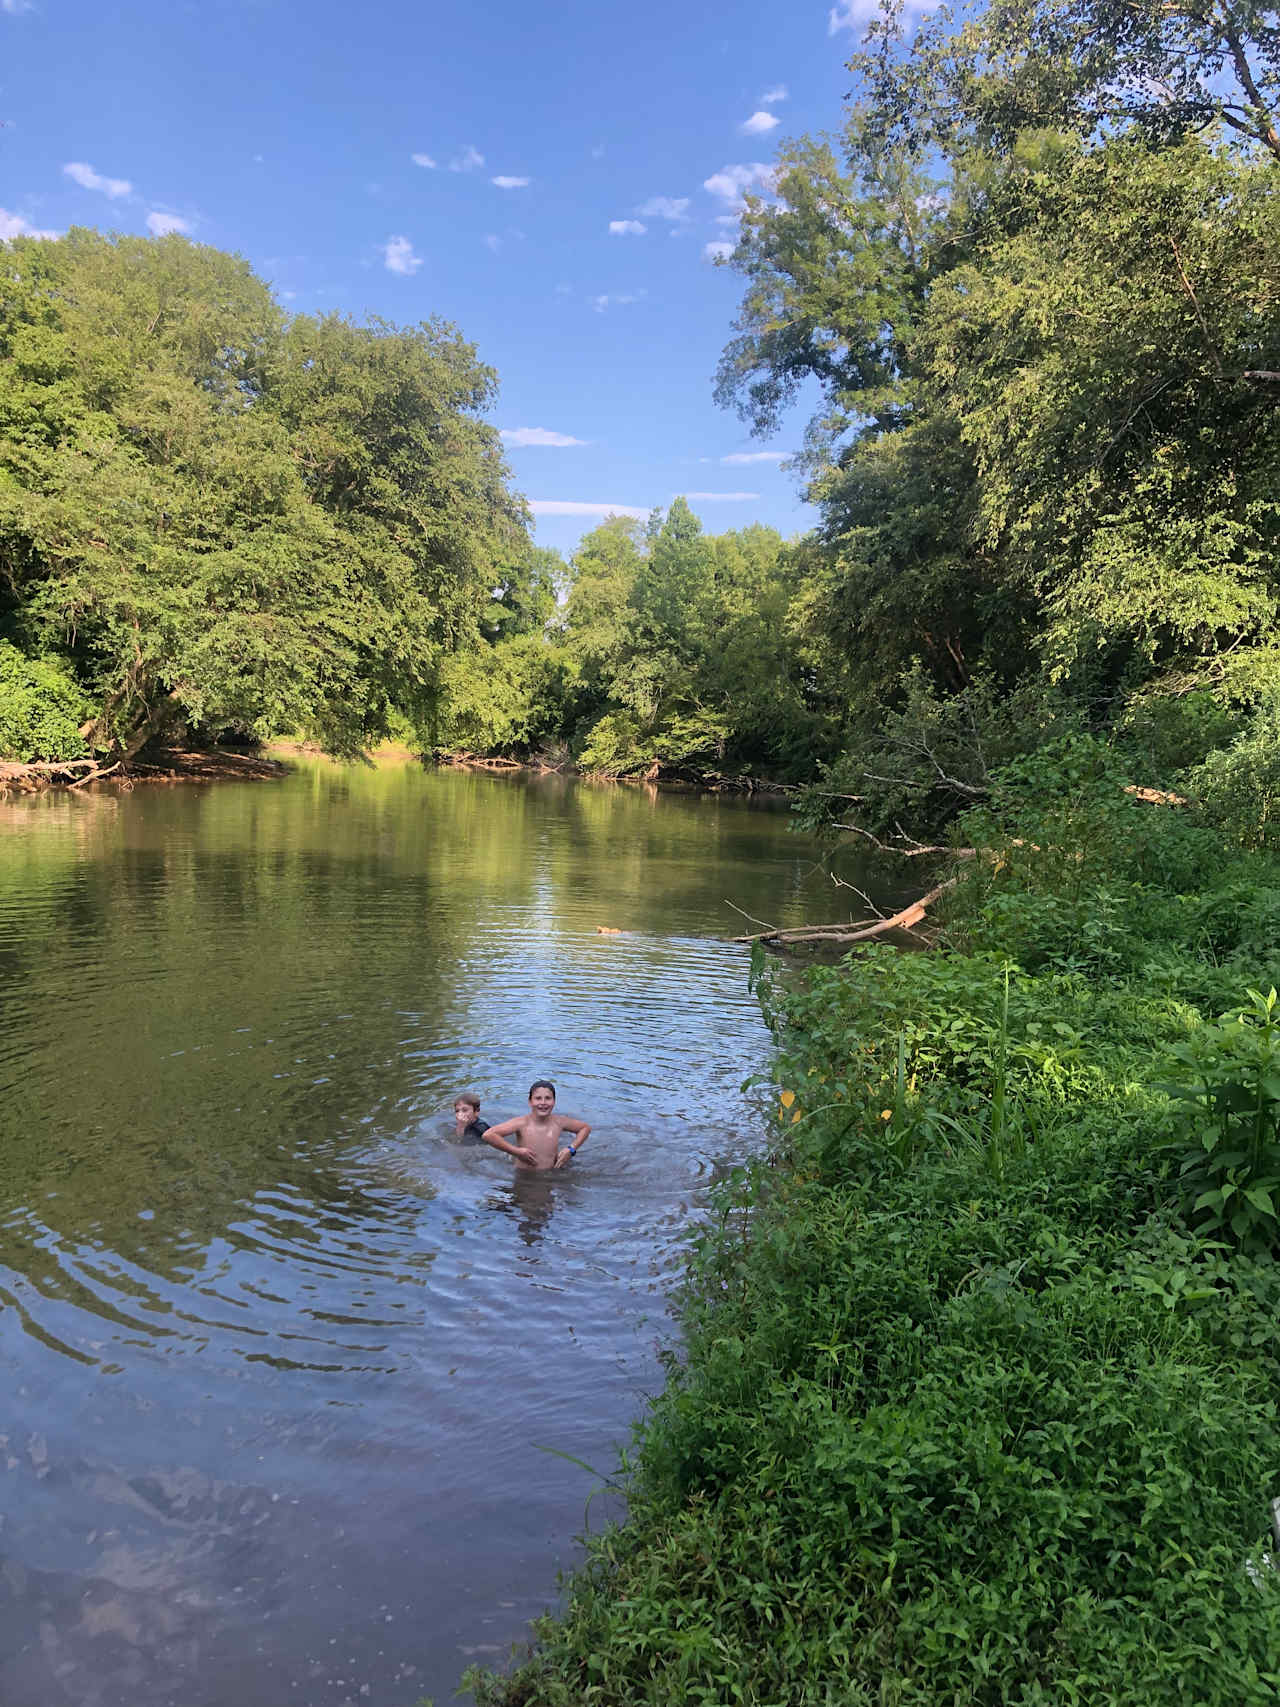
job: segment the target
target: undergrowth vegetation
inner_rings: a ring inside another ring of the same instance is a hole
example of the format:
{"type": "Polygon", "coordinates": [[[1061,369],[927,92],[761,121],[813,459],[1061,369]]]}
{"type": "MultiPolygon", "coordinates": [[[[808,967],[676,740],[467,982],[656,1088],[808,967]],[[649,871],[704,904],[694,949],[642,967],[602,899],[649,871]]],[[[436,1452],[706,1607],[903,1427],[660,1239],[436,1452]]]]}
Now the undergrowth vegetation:
{"type": "Polygon", "coordinates": [[[1267,1516],[1280,1487],[1280,1036],[1273,985],[1280,983],[1280,863],[1229,842],[1191,808],[1144,802],[1127,793],[1113,751],[1077,736],[1005,769],[988,805],[957,826],[977,854],[959,861],[941,942],[931,954],[876,947],[802,975],[757,965],[758,989],[779,1039],[775,1150],[730,1179],[697,1239],[682,1300],[683,1344],[629,1461],[630,1520],[593,1538],[561,1618],[543,1623],[534,1655],[510,1678],[474,1677],[482,1704],[874,1704],[878,1707],[1261,1707],[1280,1698],[1280,1581],[1267,1516]]]}

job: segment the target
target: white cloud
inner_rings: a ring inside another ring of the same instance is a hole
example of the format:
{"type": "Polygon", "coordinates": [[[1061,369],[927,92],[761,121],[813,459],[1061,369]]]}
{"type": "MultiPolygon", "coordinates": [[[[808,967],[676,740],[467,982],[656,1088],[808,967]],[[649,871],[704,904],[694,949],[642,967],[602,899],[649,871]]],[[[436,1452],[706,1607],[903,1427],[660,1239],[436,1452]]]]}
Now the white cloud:
{"type": "Polygon", "coordinates": [[[608,226],[609,234],[622,236],[629,235],[639,236],[646,233],[647,227],[638,220],[628,219],[611,220],[608,226]]]}
{"type": "Polygon", "coordinates": [[[722,465],[745,465],[769,463],[779,464],[787,458],[788,453],[775,451],[757,451],[727,454],[719,459],[722,465]]]}
{"type": "MultiPolygon", "coordinates": [[[[880,0],[837,0],[837,4],[830,9],[828,20],[828,34],[833,36],[843,30],[861,30],[877,16],[881,9],[880,0]]],[[[903,14],[908,20],[917,17],[925,11],[931,0],[904,0],[903,14]]]]}
{"type": "Polygon", "coordinates": [[[736,246],[731,241],[717,240],[705,243],[702,253],[704,259],[712,261],[726,259],[732,255],[736,246]]]}
{"type": "Polygon", "coordinates": [[[159,211],[152,211],[147,216],[145,222],[150,233],[158,237],[174,233],[189,235],[193,229],[192,222],[176,215],[159,211]]]}
{"type": "Polygon", "coordinates": [[[500,429],[500,437],[509,444],[518,447],[538,446],[549,447],[565,447],[582,446],[589,442],[570,435],[539,427],[523,427],[515,429],[500,429]]]}
{"type": "Polygon", "coordinates": [[[695,491],[684,494],[689,500],[705,502],[712,501],[753,501],[759,499],[760,493],[739,491],[735,492],[701,492],[695,491]]]}
{"type": "Polygon", "coordinates": [[[492,178],[491,181],[495,186],[505,190],[515,189],[527,187],[531,181],[528,177],[499,175],[492,178]]]}
{"type": "Polygon", "coordinates": [[[772,190],[776,180],[776,168],[760,161],[726,166],[703,182],[704,188],[715,196],[736,206],[740,206],[745,192],[752,189],[772,190]]]}
{"type": "Polygon", "coordinates": [[[611,306],[620,306],[632,304],[639,300],[646,292],[640,291],[635,293],[621,294],[601,294],[589,299],[591,305],[596,312],[603,312],[611,306]]]}
{"type": "Polygon", "coordinates": [[[770,106],[786,100],[790,94],[786,85],[776,85],[760,97],[762,106],[770,106]]]}
{"type": "Polygon", "coordinates": [[[411,154],[411,159],[414,164],[425,169],[435,169],[437,164],[434,158],[425,153],[419,152],[411,154]]]}
{"type": "Polygon", "coordinates": [[[404,235],[392,235],[382,247],[385,269],[403,276],[412,276],[423,264],[423,259],[414,252],[412,242],[404,235]]]}
{"type": "Polygon", "coordinates": [[[618,503],[533,499],[528,502],[533,515],[562,516],[603,516],[618,515],[645,520],[650,513],[648,508],[618,503]]]}
{"type": "Polygon", "coordinates": [[[481,168],[485,163],[485,158],[473,145],[469,144],[449,163],[449,170],[455,172],[469,172],[481,168]]]}
{"type": "MultiPolygon", "coordinates": [[[[33,9],[33,0],[0,0],[0,10],[9,15],[17,15],[33,9]]],[[[32,233],[23,233],[29,235],[32,233]]]]}
{"type": "Polygon", "coordinates": [[[62,235],[55,231],[33,227],[20,215],[0,207],[0,241],[7,241],[16,237],[24,237],[53,240],[62,235]]]}
{"type": "Polygon", "coordinates": [[[660,218],[673,222],[679,222],[688,218],[689,198],[679,198],[663,196],[655,196],[650,198],[635,210],[642,217],[660,218]]]}
{"type": "Polygon", "coordinates": [[[741,124],[739,128],[742,133],[750,135],[766,134],[778,126],[780,121],[776,115],[762,109],[757,111],[741,124]]]}
{"type": "Polygon", "coordinates": [[[484,236],[483,241],[486,247],[493,253],[498,253],[502,247],[502,240],[500,236],[491,233],[484,236]]]}
{"type": "Polygon", "coordinates": [[[103,176],[94,170],[89,164],[82,162],[71,162],[63,165],[62,172],[84,188],[103,193],[111,199],[129,195],[133,187],[130,181],[103,176]]]}

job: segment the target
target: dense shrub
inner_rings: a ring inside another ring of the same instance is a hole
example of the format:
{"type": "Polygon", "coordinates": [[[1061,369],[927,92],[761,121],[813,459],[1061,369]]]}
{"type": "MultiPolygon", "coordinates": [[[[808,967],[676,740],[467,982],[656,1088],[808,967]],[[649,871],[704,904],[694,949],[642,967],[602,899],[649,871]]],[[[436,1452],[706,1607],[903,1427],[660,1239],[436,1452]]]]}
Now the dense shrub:
{"type": "Polygon", "coordinates": [[[84,757],[87,749],[78,727],[89,716],[85,695],[67,670],[54,660],[27,657],[7,641],[0,640],[0,758],[29,762],[36,760],[63,761],[84,757]]]}

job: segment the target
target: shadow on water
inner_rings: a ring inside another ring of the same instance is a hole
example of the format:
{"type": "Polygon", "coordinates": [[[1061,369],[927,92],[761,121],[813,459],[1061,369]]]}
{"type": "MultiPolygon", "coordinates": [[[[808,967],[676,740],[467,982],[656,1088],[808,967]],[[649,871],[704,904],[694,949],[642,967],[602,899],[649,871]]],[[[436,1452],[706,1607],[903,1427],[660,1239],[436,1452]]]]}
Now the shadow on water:
{"type": "Polygon", "coordinates": [[[470,1659],[500,1656],[553,1597],[593,1484],[560,1450],[606,1468],[659,1377],[655,1354],[683,1233],[700,1212],[715,1166],[763,1141],[739,1086],[767,1049],[723,898],[783,925],[829,905],[811,851],[782,818],[733,801],[666,798],[552,781],[310,766],[282,783],[38,797],[0,808],[0,1645],[0,1702],[15,1707],[267,1707],[448,1699],[470,1659]],[[522,1179],[489,1147],[457,1144],[448,1111],[457,1090],[476,1089],[491,1120],[520,1111],[531,1078],[558,1080],[562,1110],[591,1118],[595,1133],[569,1171],[522,1179]]]}

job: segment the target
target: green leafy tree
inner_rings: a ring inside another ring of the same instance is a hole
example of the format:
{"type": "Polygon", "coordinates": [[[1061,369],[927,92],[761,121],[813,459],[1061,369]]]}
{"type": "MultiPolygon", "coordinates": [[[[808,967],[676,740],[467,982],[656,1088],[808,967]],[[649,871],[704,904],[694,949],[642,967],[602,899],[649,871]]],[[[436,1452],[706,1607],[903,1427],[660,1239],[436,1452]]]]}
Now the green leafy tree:
{"type": "Polygon", "coordinates": [[[496,640],[522,634],[544,634],[556,618],[559,594],[565,583],[567,571],[560,553],[554,549],[537,547],[523,538],[507,561],[500,564],[490,603],[482,618],[482,627],[487,637],[496,640]]]}
{"type": "Polygon", "coordinates": [[[173,237],[153,241],[76,231],[59,243],[19,239],[6,250],[0,310],[0,627],[31,651],[65,655],[96,704],[91,743],[128,758],[173,723],[258,734],[302,726],[343,751],[381,733],[393,709],[423,721],[434,701],[439,659],[474,627],[492,586],[492,561],[521,535],[522,509],[508,492],[497,435],[478,418],[492,396],[493,377],[454,330],[433,323],[413,330],[283,317],[244,261],[173,237]]]}
{"type": "Polygon", "coordinates": [[[1278,33],[1260,8],[1120,7],[1021,0],[961,16],[939,13],[907,48],[891,7],[851,65],[858,83],[838,144],[798,140],[781,153],[773,197],[749,199],[733,264],[747,281],[740,317],[720,368],[719,396],[764,433],[806,384],[820,393],[804,459],[822,519],[809,581],[792,606],[791,624],[847,688],[849,738],[875,746],[920,663],[932,694],[1014,695],[1033,683],[1065,683],[1088,721],[1111,722],[1134,694],[1209,686],[1225,698],[1258,701],[1276,677],[1279,422],[1268,391],[1280,363],[1274,127],[1278,33]]]}

